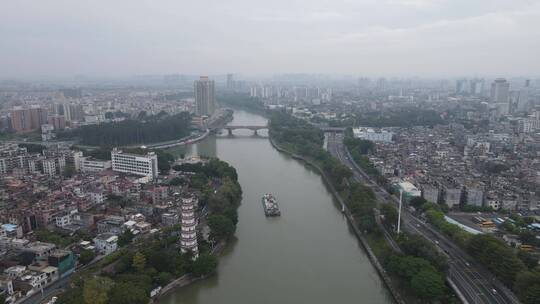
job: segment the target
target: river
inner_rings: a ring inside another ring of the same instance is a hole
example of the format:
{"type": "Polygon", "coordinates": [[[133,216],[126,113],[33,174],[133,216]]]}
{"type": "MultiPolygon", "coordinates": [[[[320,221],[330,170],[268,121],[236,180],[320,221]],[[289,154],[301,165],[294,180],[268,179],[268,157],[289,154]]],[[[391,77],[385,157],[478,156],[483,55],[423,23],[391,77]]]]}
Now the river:
{"type": "MultiPolygon", "coordinates": [[[[391,297],[348,225],[339,208],[318,174],[295,160],[275,150],[267,140],[265,131],[259,132],[260,136],[253,136],[252,131],[234,130],[234,136],[220,135],[212,136],[192,146],[169,149],[176,154],[216,156],[228,162],[237,169],[243,192],[242,204],[239,209],[239,221],[235,239],[229,245],[219,260],[218,275],[172,292],[160,299],[160,304],[230,304],[302,303],[319,304],[356,303],[393,303],[391,297]],[[277,197],[283,216],[276,218],[265,218],[261,203],[261,195],[270,191],[277,197]]],[[[264,117],[236,109],[231,125],[263,125],[267,122],[264,117]]]]}

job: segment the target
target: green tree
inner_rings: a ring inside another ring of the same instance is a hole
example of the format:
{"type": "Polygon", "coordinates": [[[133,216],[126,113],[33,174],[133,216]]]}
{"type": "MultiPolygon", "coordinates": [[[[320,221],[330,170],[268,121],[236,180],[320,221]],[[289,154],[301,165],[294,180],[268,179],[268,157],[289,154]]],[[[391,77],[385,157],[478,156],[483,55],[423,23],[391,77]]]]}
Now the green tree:
{"type": "Polygon", "coordinates": [[[517,274],[526,268],[524,264],[517,257],[514,253],[513,250],[500,240],[492,236],[483,234],[479,234],[471,237],[467,248],[470,254],[474,256],[480,262],[490,270],[506,284],[510,287],[514,282],[517,274]]]}
{"type": "Polygon", "coordinates": [[[109,303],[120,304],[144,304],[148,303],[149,299],[144,289],[139,288],[135,285],[127,282],[123,282],[115,285],[110,292],[110,299],[109,303]]]}
{"type": "Polygon", "coordinates": [[[164,286],[171,282],[174,278],[172,274],[168,272],[160,272],[158,275],[156,282],[161,286],[164,286]]]}
{"type": "Polygon", "coordinates": [[[421,236],[417,235],[402,234],[398,241],[400,247],[405,254],[414,256],[426,259],[428,261],[439,270],[443,272],[447,270],[447,258],[443,254],[439,252],[433,244],[421,236]]]}
{"type": "Polygon", "coordinates": [[[133,261],[132,265],[139,273],[143,273],[146,265],[146,258],[142,253],[138,252],[133,256],[133,261]]]}
{"type": "Polygon", "coordinates": [[[212,273],[216,270],[218,263],[217,258],[214,256],[206,254],[199,256],[193,263],[192,271],[193,275],[197,277],[211,274],[212,273]]]}
{"type": "Polygon", "coordinates": [[[392,272],[400,276],[405,278],[410,279],[416,275],[420,271],[424,269],[428,269],[432,270],[436,273],[436,269],[425,259],[411,256],[399,256],[395,255],[390,257],[386,267],[392,272]]]}
{"type": "Polygon", "coordinates": [[[169,181],[169,185],[172,186],[179,186],[184,184],[185,182],[185,180],[183,178],[179,177],[175,177],[169,181]]]}
{"type": "Polygon", "coordinates": [[[132,234],[131,230],[128,229],[123,232],[123,233],[119,235],[118,240],[118,245],[121,247],[127,245],[131,243],[134,237],[133,232],[132,234]]]}
{"type": "Polygon", "coordinates": [[[538,266],[539,259],[537,255],[534,255],[528,252],[521,250],[519,250],[517,254],[517,257],[528,267],[526,268],[532,269],[538,266]]]}
{"type": "Polygon", "coordinates": [[[417,273],[417,274],[413,276],[410,283],[412,288],[413,292],[421,298],[431,300],[439,299],[443,297],[446,291],[444,280],[441,274],[429,268],[424,268],[417,273]]]}
{"type": "Polygon", "coordinates": [[[90,250],[82,250],[80,253],[79,260],[81,263],[86,265],[87,264],[92,261],[95,257],[95,255],[94,251],[90,250]]]}
{"type": "Polygon", "coordinates": [[[217,241],[221,240],[226,239],[233,235],[235,231],[235,226],[233,222],[228,218],[222,215],[216,214],[208,216],[208,225],[210,228],[211,234],[211,238],[217,241]]]}
{"type": "Polygon", "coordinates": [[[83,296],[83,288],[71,288],[66,291],[60,294],[56,303],[57,304],[85,304],[83,296]]]}
{"type": "Polygon", "coordinates": [[[384,222],[385,226],[389,227],[393,227],[398,224],[397,223],[398,217],[398,213],[396,209],[393,204],[387,203],[383,203],[385,204],[381,204],[381,214],[384,215],[384,222]]]}
{"type": "Polygon", "coordinates": [[[514,285],[514,289],[518,296],[521,301],[526,304],[537,304],[540,298],[540,273],[535,271],[526,271],[519,273],[516,277],[516,281],[514,285]]]}
{"type": "Polygon", "coordinates": [[[424,205],[428,201],[421,197],[414,197],[409,201],[409,205],[410,205],[417,209],[424,205]]]}
{"type": "Polygon", "coordinates": [[[104,277],[92,277],[94,278],[87,279],[84,284],[83,293],[84,304],[106,304],[108,301],[108,292],[112,287],[114,283],[111,279],[104,277]]]}

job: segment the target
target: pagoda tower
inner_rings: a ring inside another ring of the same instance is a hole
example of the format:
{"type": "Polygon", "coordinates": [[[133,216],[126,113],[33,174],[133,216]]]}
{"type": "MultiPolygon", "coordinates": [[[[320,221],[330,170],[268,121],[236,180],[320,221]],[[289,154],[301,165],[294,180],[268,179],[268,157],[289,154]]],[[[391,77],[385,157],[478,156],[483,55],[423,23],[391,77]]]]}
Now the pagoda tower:
{"type": "Polygon", "coordinates": [[[180,242],[181,252],[185,253],[189,251],[193,253],[193,259],[196,259],[198,256],[198,249],[197,236],[196,231],[197,221],[195,217],[195,207],[197,202],[197,198],[191,197],[189,198],[182,198],[181,209],[181,233],[180,242]]]}

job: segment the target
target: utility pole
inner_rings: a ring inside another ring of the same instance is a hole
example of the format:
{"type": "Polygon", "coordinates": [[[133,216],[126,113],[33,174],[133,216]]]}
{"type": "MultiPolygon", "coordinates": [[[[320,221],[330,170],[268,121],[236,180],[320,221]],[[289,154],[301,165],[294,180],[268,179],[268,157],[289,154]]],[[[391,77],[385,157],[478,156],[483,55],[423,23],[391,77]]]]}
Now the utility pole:
{"type": "Polygon", "coordinates": [[[399,204],[398,215],[397,232],[399,235],[400,231],[401,217],[402,201],[402,192],[403,192],[400,188],[400,197],[399,204]]]}

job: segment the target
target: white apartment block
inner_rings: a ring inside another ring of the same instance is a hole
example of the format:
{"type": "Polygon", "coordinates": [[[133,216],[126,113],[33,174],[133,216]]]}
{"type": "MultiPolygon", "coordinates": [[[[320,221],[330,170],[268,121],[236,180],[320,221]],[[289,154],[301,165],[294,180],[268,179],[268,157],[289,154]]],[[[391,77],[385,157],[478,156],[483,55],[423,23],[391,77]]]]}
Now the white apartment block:
{"type": "Polygon", "coordinates": [[[158,174],[158,163],[157,156],[154,152],[150,152],[145,155],[141,155],[125,153],[115,148],[111,153],[112,167],[113,171],[132,174],[142,176],[153,178],[157,178],[158,174]]]}
{"type": "Polygon", "coordinates": [[[47,159],[42,161],[43,171],[43,173],[48,175],[51,176],[55,176],[56,174],[56,163],[54,159],[47,159]]]}
{"type": "Polygon", "coordinates": [[[80,159],[79,167],[81,172],[86,172],[84,173],[93,172],[100,172],[111,168],[111,161],[108,161],[98,160],[86,157],[84,157],[80,159]]]}

